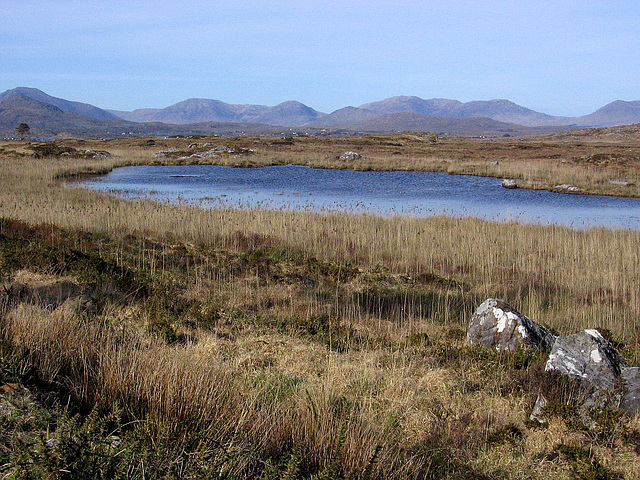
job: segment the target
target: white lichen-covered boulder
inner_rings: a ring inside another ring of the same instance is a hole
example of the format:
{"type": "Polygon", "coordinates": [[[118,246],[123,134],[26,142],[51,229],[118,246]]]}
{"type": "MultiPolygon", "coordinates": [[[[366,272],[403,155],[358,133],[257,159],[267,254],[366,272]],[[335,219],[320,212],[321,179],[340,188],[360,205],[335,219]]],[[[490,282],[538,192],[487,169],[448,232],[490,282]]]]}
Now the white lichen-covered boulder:
{"type": "Polygon", "coordinates": [[[507,189],[516,189],[518,188],[518,184],[516,180],[512,179],[503,179],[502,183],[502,187],[506,188],[507,189]]]}
{"type": "MultiPolygon", "coordinates": [[[[572,400],[584,424],[592,428],[598,424],[591,416],[591,411],[612,407],[618,407],[627,412],[634,414],[640,412],[640,369],[636,367],[628,367],[626,362],[618,353],[614,345],[596,329],[587,329],[572,335],[558,337],[551,351],[545,367],[545,372],[556,372],[576,381],[581,390],[581,394],[572,400]]],[[[541,393],[535,406],[546,404],[548,400],[541,393]]],[[[540,409],[535,409],[531,417],[540,420],[540,409]]]]}
{"type": "Polygon", "coordinates": [[[627,366],[625,361],[620,357],[612,344],[602,336],[598,330],[588,329],[569,336],[559,336],[554,344],[545,367],[545,371],[555,371],[582,380],[597,389],[615,390],[616,380],[620,375],[623,367],[627,366]]]}
{"type": "Polygon", "coordinates": [[[358,160],[362,158],[360,154],[354,151],[347,151],[338,156],[339,160],[347,161],[351,161],[358,160]]]}
{"type": "Polygon", "coordinates": [[[583,191],[580,188],[569,184],[562,184],[558,185],[556,185],[552,188],[552,192],[553,191],[561,193],[580,193],[583,191]]]}
{"type": "Polygon", "coordinates": [[[471,318],[467,335],[468,344],[480,344],[498,350],[514,350],[523,346],[532,346],[543,351],[549,350],[557,338],[545,328],[518,312],[507,303],[499,299],[489,298],[480,305],[471,318]]]}

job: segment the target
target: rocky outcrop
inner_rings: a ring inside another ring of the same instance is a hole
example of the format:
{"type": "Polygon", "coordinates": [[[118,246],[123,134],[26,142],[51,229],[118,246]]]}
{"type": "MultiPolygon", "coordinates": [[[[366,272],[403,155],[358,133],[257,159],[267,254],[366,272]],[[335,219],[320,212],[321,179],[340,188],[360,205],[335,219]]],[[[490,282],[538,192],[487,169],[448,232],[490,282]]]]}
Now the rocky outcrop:
{"type": "Polygon", "coordinates": [[[204,151],[194,153],[186,156],[178,157],[178,160],[203,159],[212,159],[219,158],[223,155],[228,154],[235,154],[234,157],[241,155],[249,155],[255,153],[255,149],[246,148],[242,148],[236,149],[225,146],[219,146],[214,148],[204,151]]]}
{"type": "Polygon", "coordinates": [[[180,151],[178,148],[172,147],[160,151],[153,154],[153,157],[165,157],[169,155],[177,153],[180,151]]]}
{"type": "Polygon", "coordinates": [[[362,158],[360,154],[356,152],[352,151],[348,151],[339,155],[338,159],[344,161],[353,161],[358,160],[362,158]]]}
{"type": "Polygon", "coordinates": [[[555,185],[551,190],[558,193],[582,193],[582,189],[578,187],[568,184],[562,184],[558,185],[555,185]]]}
{"type": "MultiPolygon", "coordinates": [[[[529,345],[544,351],[550,351],[545,367],[545,374],[560,375],[556,377],[550,377],[546,382],[557,388],[553,383],[565,378],[577,393],[561,400],[577,408],[580,417],[585,424],[591,427],[596,425],[591,416],[592,409],[619,408],[631,414],[640,413],[640,367],[629,367],[626,361],[620,356],[616,344],[605,338],[597,329],[587,329],[572,335],[555,336],[545,328],[518,312],[502,300],[489,298],[480,305],[471,318],[467,335],[468,344],[479,344],[500,351],[508,351],[529,345]]],[[[541,422],[545,421],[544,410],[548,404],[560,400],[542,389],[539,394],[530,418],[541,422]]]]}
{"type": "Polygon", "coordinates": [[[518,184],[516,180],[510,179],[503,179],[502,183],[502,187],[506,188],[507,189],[516,189],[518,188],[518,184]]]}
{"type": "Polygon", "coordinates": [[[503,300],[489,298],[478,307],[471,319],[468,330],[467,339],[469,344],[479,344],[498,350],[514,350],[526,345],[532,346],[543,351],[548,351],[554,343],[556,337],[545,328],[521,314],[503,300]]]}
{"type": "Polygon", "coordinates": [[[198,153],[194,153],[190,155],[186,156],[178,157],[178,160],[201,159],[207,159],[220,158],[221,155],[217,153],[217,150],[213,149],[211,150],[210,150],[198,153]]]}
{"type": "Polygon", "coordinates": [[[111,157],[110,153],[106,151],[94,150],[85,150],[83,154],[83,156],[87,158],[98,159],[106,159],[111,157]]]}
{"type": "MultiPolygon", "coordinates": [[[[595,426],[595,422],[591,419],[590,413],[591,409],[601,409],[611,407],[620,407],[627,411],[637,411],[640,405],[635,397],[634,392],[629,390],[620,380],[623,369],[627,368],[627,362],[620,357],[614,346],[596,329],[587,329],[572,335],[558,337],[551,351],[545,367],[545,372],[556,372],[577,381],[577,385],[583,393],[575,405],[582,420],[585,424],[591,427],[595,426]],[[626,398],[623,407],[622,398],[626,398]]],[[[634,375],[629,375],[631,382],[639,386],[634,375]]],[[[546,403],[547,399],[540,395],[537,403],[542,401],[546,403]]]]}
{"type": "Polygon", "coordinates": [[[209,150],[213,153],[226,153],[228,154],[235,153],[235,149],[232,148],[227,146],[221,145],[222,146],[217,146],[211,150],[209,150]]]}
{"type": "Polygon", "coordinates": [[[586,382],[597,389],[613,390],[616,386],[616,381],[626,363],[618,354],[613,345],[602,336],[598,330],[590,329],[568,336],[559,336],[554,344],[545,367],[545,371],[555,371],[580,380],[586,382]]]}

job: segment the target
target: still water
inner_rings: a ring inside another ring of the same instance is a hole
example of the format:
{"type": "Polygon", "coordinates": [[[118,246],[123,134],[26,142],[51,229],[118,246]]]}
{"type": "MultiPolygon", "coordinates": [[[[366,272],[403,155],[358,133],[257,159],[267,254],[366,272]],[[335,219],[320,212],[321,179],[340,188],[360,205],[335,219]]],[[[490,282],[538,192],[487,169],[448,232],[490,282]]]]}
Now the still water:
{"type": "Polygon", "coordinates": [[[252,168],[241,168],[210,165],[186,166],[139,166],[118,168],[105,176],[82,182],[82,186],[130,198],[147,198],[171,203],[187,202],[206,207],[224,206],[249,208],[300,209],[321,212],[345,211],[350,212],[423,217],[443,214],[453,216],[470,216],[501,221],[515,220],[526,223],[566,225],[575,228],[605,227],[640,230],[640,199],[588,196],[503,188],[500,179],[474,176],[427,172],[367,172],[321,169],[293,165],[252,168]]]}

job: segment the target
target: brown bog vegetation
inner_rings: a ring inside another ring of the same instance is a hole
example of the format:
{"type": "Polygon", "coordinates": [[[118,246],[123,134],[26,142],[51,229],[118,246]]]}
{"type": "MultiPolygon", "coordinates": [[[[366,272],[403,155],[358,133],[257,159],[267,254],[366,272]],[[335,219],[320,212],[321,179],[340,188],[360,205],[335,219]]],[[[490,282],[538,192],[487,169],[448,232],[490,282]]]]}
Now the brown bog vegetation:
{"type": "Polygon", "coordinates": [[[199,208],[120,199],[61,185],[66,179],[103,172],[121,164],[211,162],[246,165],[297,163],[334,168],[429,169],[511,177],[554,184],[570,183],[588,191],[638,195],[637,149],[634,145],[559,139],[508,140],[452,139],[406,134],[394,136],[340,139],[284,138],[133,139],[107,142],[66,141],[37,147],[24,143],[4,144],[0,161],[0,272],[4,288],[0,299],[2,370],[0,402],[0,473],[9,478],[303,478],[631,479],[640,477],[640,419],[607,410],[597,412],[597,426],[586,427],[565,399],[568,390],[544,372],[544,357],[532,350],[497,353],[464,344],[469,316],[485,297],[501,297],[536,321],[564,334],[595,327],[624,345],[621,352],[633,366],[640,363],[640,267],[637,231],[585,230],[438,217],[423,219],[362,215],[199,208]],[[558,392],[547,408],[548,424],[528,420],[539,390],[558,392]],[[223,145],[234,151],[210,159],[190,155],[223,145]],[[337,157],[346,150],[356,150],[364,157],[346,164],[337,157]],[[86,154],[87,149],[110,152],[111,156],[86,154]],[[169,146],[178,150],[154,157],[169,146]]]}

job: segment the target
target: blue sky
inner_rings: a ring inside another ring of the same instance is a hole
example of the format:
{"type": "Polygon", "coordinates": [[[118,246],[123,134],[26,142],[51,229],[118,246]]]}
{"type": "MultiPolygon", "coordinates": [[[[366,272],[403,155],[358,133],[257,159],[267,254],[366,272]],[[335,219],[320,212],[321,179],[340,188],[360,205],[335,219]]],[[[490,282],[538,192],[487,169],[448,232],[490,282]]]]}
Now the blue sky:
{"type": "Polygon", "coordinates": [[[4,0],[0,8],[0,91],[20,86],[36,87],[54,96],[90,103],[103,108],[127,110],[146,107],[164,107],[191,97],[212,98],[227,102],[271,105],[294,99],[323,112],[400,95],[414,95],[424,98],[449,98],[464,101],[503,98],[548,114],[572,116],[587,114],[614,100],[640,100],[640,1],[545,0],[445,1],[368,0],[316,1],[271,0],[267,1],[130,1],[4,0]]]}

